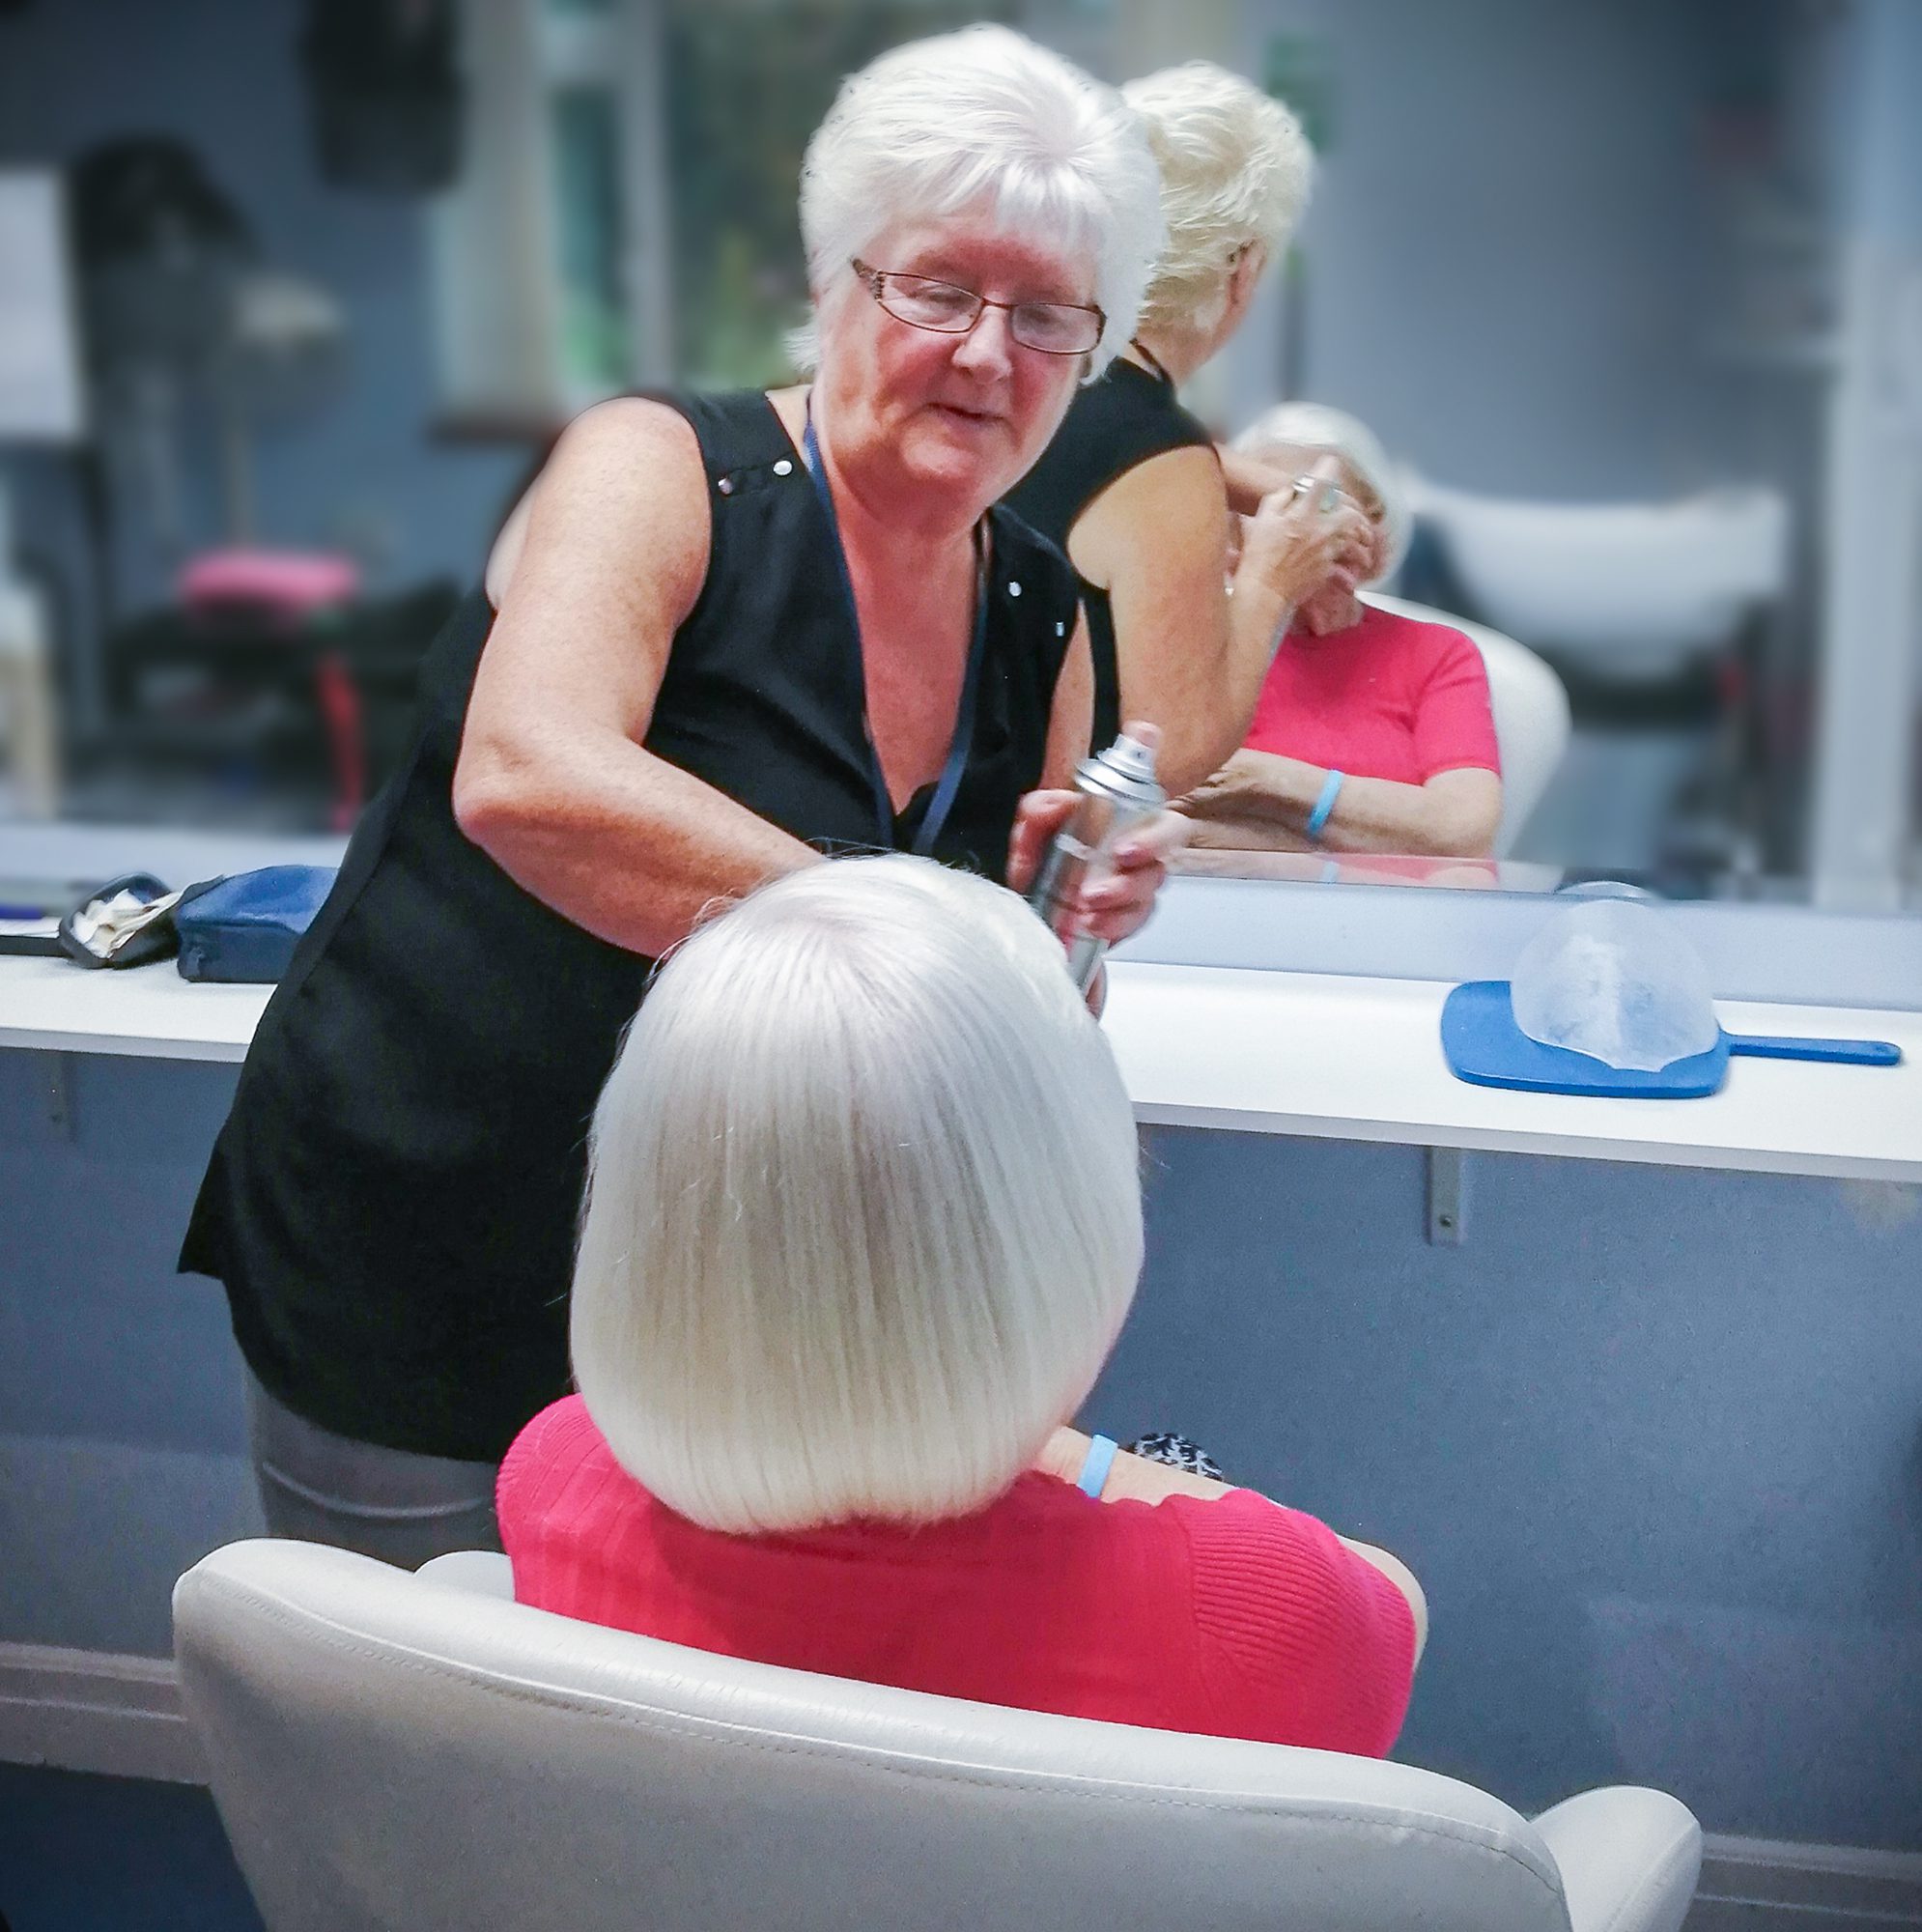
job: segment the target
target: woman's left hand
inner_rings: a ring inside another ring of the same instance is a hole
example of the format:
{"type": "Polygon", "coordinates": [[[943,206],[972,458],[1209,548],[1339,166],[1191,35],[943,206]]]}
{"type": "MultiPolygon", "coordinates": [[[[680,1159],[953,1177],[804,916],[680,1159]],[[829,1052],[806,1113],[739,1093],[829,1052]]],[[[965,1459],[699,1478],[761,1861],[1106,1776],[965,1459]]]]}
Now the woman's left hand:
{"type": "MultiPolygon", "coordinates": [[[[1128,937],[1145,925],[1167,872],[1169,860],[1186,843],[1190,828],[1180,816],[1166,810],[1128,831],[1112,853],[1112,866],[1088,880],[1080,908],[1083,929],[1113,944],[1128,937]]],[[[1020,801],[1011,837],[1006,880],[1011,889],[1025,894],[1032,883],[1050,842],[1081,802],[1081,793],[1066,788],[1032,791],[1020,801]]],[[[1140,738],[1154,728],[1132,723],[1124,727],[1129,736],[1140,738]]]]}

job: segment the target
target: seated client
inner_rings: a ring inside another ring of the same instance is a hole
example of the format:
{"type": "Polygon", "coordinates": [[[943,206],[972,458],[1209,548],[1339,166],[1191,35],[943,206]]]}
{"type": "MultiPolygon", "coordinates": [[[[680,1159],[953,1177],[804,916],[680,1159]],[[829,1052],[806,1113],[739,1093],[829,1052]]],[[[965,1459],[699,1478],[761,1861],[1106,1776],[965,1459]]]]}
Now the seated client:
{"type": "Polygon", "coordinates": [[[970,1699],[1142,1725],[1383,1754],[1401,1723],[1427,1616],[1418,1584],[1398,1560],[1241,1489],[1108,1450],[1064,1426],[1092,1387],[1129,1309],[1144,1253],[1136,1131],[1116,1064],[1041,923],[1004,888],[915,858],[892,856],[827,864],[773,882],[697,931],[667,961],[632,1028],[595,1115],[571,1320],[578,1394],[538,1414],[512,1446],[499,1474],[498,1518],[520,1602],[728,1656],[970,1699]]]}
{"type": "Polygon", "coordinates": [[[1237,450],[1265,462],[1279,478],[1334,457],[1343,496],[1360,505],[1373,530],[1371,554],[1337,560],[1303,599],[1270,667],[1242,751],[1177,808],[1198,821],[1193,843],[1208,846],[1478,858],[1491,853],[1502,811],[1500,766],[1485,668],[1473,640],[1446,624],[1424,622],[1364,604],[1356,591],[1392,575],[1405,547],[1409,522],[1402,488],[1378,441],[1363,424],[1340,412],[1305,402],[1278,406],[1236,440],[1237,450]]]}

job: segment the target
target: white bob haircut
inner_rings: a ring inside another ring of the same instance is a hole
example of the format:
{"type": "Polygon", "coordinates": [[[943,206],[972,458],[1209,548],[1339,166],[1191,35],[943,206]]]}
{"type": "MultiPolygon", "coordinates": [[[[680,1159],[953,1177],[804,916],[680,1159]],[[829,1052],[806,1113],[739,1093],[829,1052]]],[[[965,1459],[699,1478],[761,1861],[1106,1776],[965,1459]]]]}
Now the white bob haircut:
{"type": "Polygon", "coordinates": [[[1379,523],[1384,536],[1382,568],[1369,581],[1375,583],[1391,579],[1403,561],[1412,536],[1413,513],[1408,479],[1371,429],[1355,416],[1325,405],[1291,400],[1269,409],[1234,438],[1233,448],[1256,457],[1285,445],[1337,455],[1379,506],[1379,523]]]}
{"type": "Polygon", "coordinates": [[[1008,232],[1093,260],[1095,301],[1107,318],[1088,374],[1098,373],[1131,335],[1164,233],[1155,162],[1135,118],[1115,91],[1006,27],[980,25],[894,47],[847,79],[805,152],[799,215],[817,320],[789,341],[800,366],[811,367],[818,356],[818,333],[856,286],[849,265],[896,224],[936,218],[985,206],[1008,232]]]}
{"type": "Polygon", "coordinates": [[[1282,251],[1307,207],[1314,165],[1313,150],[1293,114],[1248,80],[1210,63],[1194,61],[1126,83],[1122,95],[1143,120],[1162,176],[1162,206],[1169,235],[1145,299],[1142,327],[1206,331],[1219,322],[1232,262],[1242,248],[1259,243],[1270,257],[1282,251]]]}
{"type": "Polygon", "coordinates": [[[1108,1046],[1043,923],[1006,889],[918,858],[894,855],[826,862],[769,884],[695,931],[661,970],[604,1090],[595,1118],[571,1313],[573,1368],[587,1407],[620,1463],[670,1509],[718,1531],[766,1533],[859,1518],[921,1523],[979,1509],[1006,1489],[1090,1389],[1129,1309],[1144,1253],[1137,1144],[1131,1107],[1108,1046]]]}

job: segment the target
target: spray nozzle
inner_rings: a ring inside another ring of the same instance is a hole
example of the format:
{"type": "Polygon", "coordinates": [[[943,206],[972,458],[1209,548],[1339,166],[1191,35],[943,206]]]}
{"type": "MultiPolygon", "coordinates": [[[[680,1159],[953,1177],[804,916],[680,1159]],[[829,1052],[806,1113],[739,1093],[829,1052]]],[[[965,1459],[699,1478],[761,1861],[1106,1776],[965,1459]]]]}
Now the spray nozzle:
{"type": "Polygon", "coordinates": [[[1156,770],[1156,754],[1161,735],[1159,727],[1151,724],[1138,724],[1126,730],[1100,754],[1102,760],[1130,778],[1144,781],[1153,781],[1156,770]]]}

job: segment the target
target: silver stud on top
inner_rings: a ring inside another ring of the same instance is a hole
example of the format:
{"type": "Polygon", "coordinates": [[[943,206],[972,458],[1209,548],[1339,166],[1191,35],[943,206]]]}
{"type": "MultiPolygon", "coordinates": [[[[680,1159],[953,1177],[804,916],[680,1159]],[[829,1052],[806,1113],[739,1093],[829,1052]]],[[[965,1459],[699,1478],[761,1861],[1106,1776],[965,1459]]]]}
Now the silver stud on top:
{"type": "Polygon", "coordinates": [[[792,460],[784,457],[775,462],[772,469],[775,475],[783,477],[791,473],[793,467],[792,460]]]}
{"type": "Polygon", "coordinates": [[[1058,638],[1065,637],[1066,626],[1064,621],[1058,621],[1055,627],[1058,638]]]}
{"type": "Polygon", "coordinates": [[[733,478],[729,476],[724,476],[718,480],[717,487],[718,493],[723,496],[732,496],[735,487],[733,478]]]}
{"type": "Polygon", "coordinates": [[[1019,582],[1010,580],[1007,586],[1009,596],[1018,598],[1022,593],[1022,587],[1019,582]]]}

